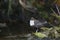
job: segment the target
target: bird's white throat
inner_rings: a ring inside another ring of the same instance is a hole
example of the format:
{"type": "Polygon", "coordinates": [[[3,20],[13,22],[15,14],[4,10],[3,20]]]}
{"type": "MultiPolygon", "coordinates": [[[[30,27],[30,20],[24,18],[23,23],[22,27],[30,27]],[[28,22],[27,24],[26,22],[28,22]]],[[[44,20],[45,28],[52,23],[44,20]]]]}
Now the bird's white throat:
{"type": "Polygon", "coordinates": [[[34,25],[34,20],[30,20],[30,26],[34,26],[35,24],[34,25]]]}

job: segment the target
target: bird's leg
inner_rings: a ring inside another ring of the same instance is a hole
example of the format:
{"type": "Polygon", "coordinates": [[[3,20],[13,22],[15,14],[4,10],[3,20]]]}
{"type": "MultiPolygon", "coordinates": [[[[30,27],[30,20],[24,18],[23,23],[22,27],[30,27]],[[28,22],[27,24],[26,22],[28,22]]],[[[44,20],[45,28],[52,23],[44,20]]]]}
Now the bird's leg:
{"type": "Polygon", "coordinates": [[[36,32],[38,32],[38,28],[37,27],[36,32]]]}

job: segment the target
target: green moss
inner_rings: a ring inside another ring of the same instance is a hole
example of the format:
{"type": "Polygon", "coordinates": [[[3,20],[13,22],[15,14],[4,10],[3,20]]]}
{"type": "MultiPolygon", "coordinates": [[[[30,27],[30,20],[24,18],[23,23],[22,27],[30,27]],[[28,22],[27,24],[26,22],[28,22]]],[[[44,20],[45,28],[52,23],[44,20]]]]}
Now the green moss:
{"type": "Polygon", "coordinates": [[[34,35],[40,38],[48,37],[44,34],[39,32],[35,32],[37,33],[33,33],[34,35]]]}

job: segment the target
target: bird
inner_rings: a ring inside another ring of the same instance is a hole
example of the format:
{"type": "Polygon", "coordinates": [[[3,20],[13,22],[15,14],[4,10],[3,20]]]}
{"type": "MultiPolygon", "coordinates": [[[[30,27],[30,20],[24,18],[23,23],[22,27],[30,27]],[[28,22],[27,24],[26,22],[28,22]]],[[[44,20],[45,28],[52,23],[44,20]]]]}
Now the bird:
{"type": "Polygon", "coordinates": [[[36,29],[37,27],[36,32],[38,32],[38,28],[42,27],[48,23],[47,21],[40,21],[32,17],[31,16],[30,23],[31,28],[32,27],[36,27],[36,29]]]}

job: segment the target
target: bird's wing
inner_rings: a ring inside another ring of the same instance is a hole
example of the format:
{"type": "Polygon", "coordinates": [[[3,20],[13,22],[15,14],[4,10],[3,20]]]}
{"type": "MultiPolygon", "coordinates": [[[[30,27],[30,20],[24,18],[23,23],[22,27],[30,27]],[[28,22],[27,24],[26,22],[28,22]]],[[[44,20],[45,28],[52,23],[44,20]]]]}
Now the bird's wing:
{"type": "Polygon", "coordinates": [[[47,24],[47,21],[41,22],[38,20],[36,20],[34,21],[36,26],[44,26],[44,24],[47,24]]]}

